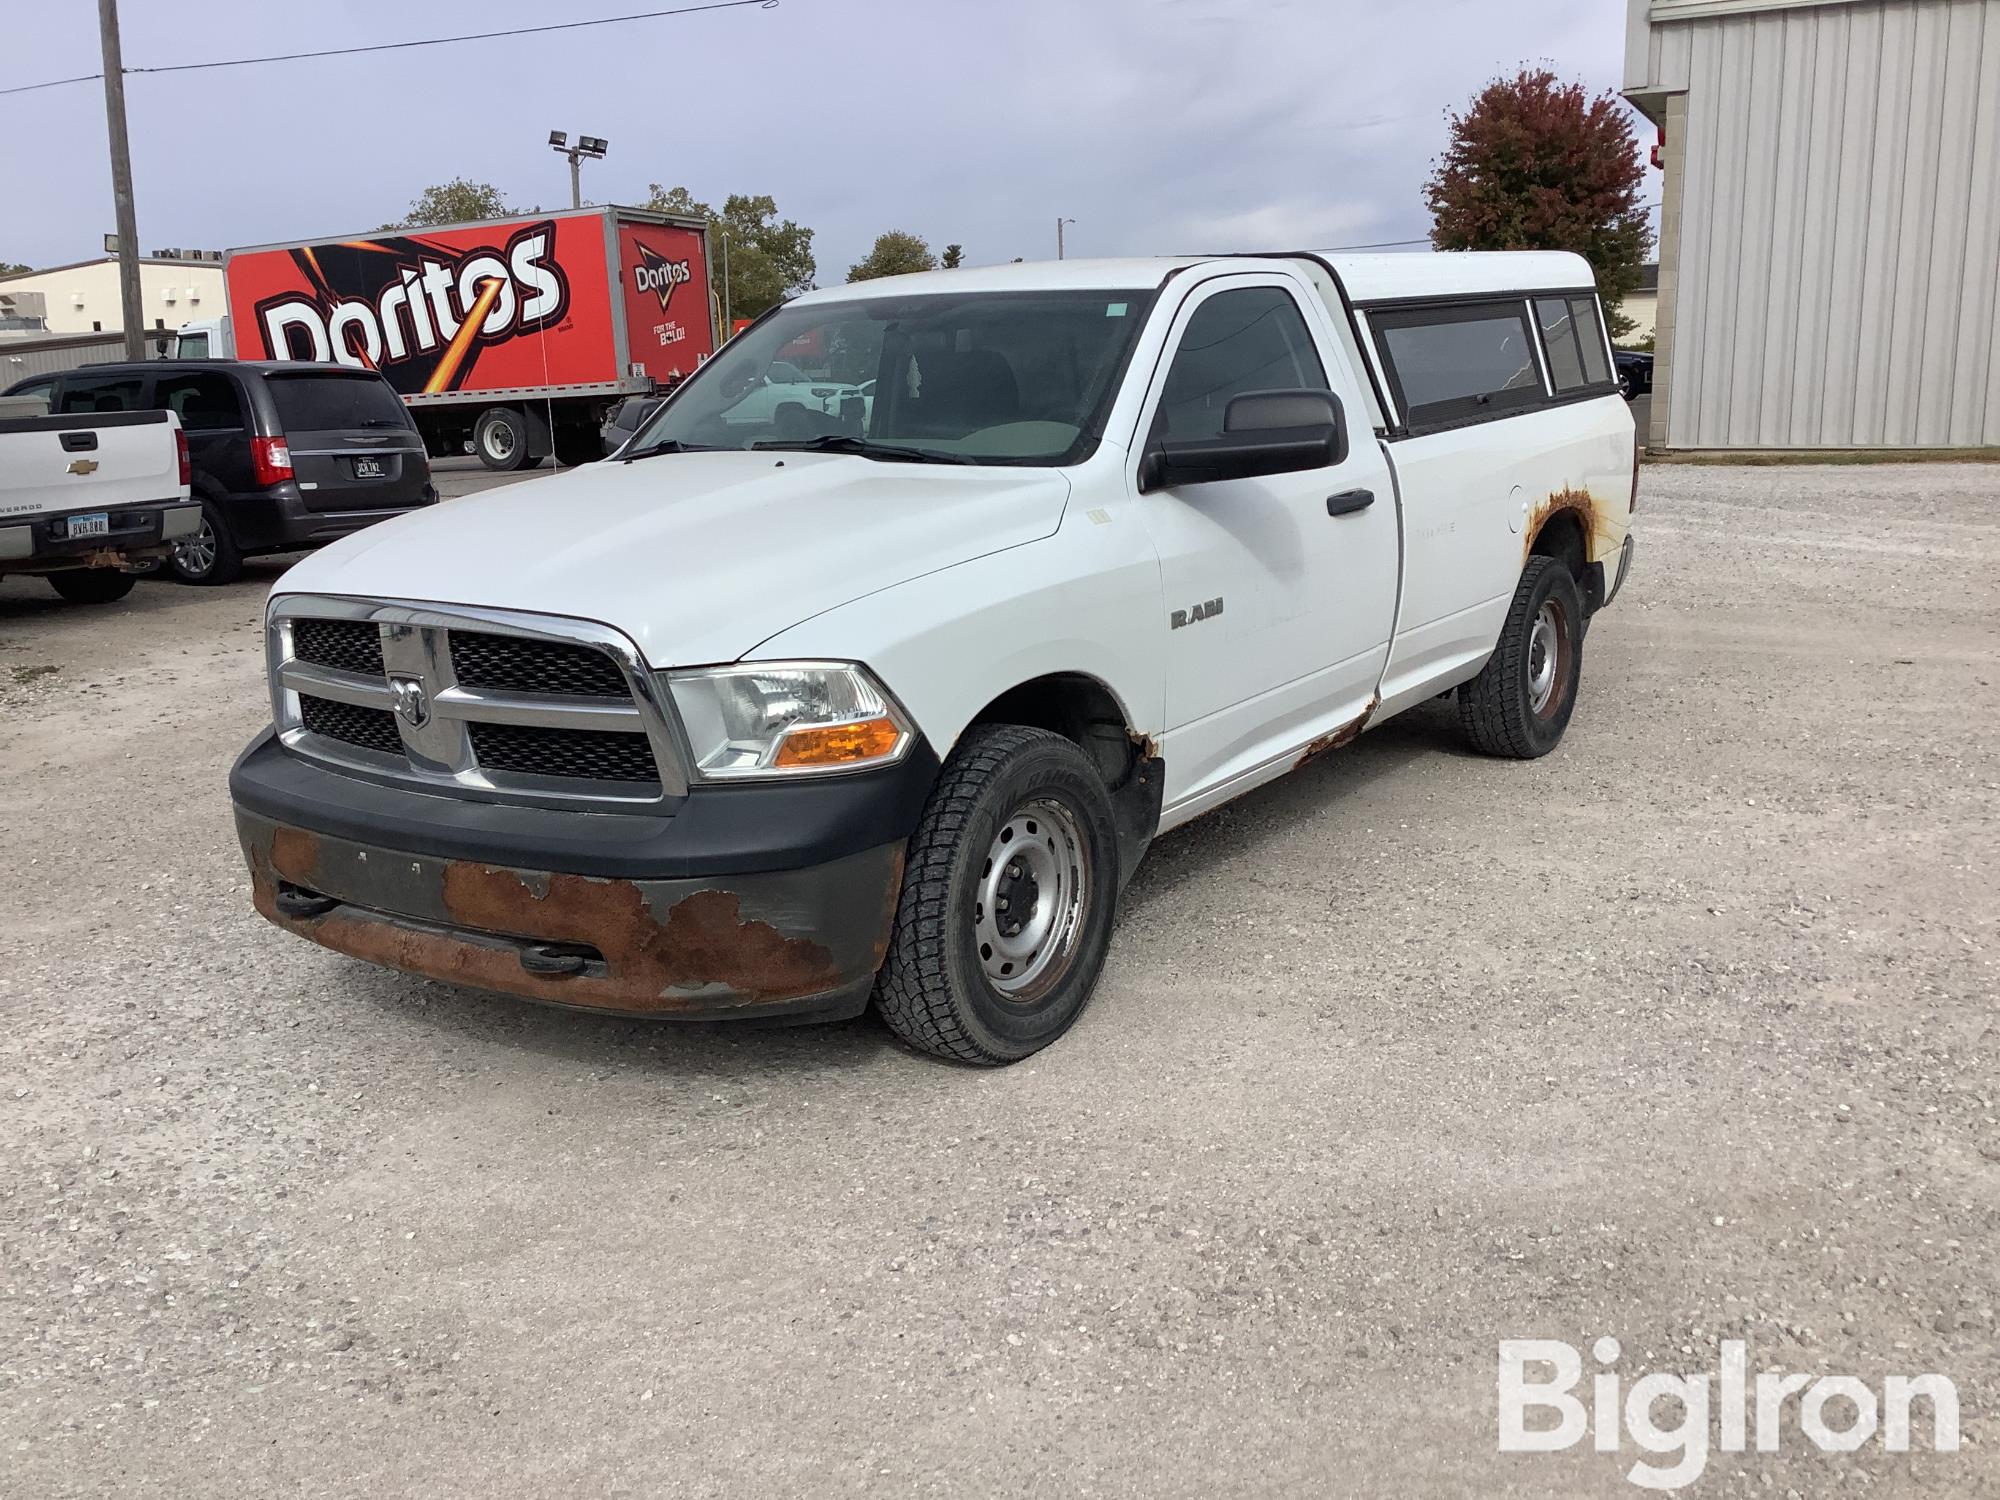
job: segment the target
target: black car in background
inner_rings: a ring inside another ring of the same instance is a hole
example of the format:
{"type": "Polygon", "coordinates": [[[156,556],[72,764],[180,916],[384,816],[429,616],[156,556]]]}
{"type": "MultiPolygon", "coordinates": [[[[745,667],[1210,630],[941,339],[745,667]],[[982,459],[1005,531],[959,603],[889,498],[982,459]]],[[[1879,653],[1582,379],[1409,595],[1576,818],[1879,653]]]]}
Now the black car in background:
{"type": "Polygon", "coordinates": [[[1654,356],[1648,352],[1614,349],[1614,358],[1621,392],[1628,401],[1650,393],[1653,387],[1654,356]]]}
{"type": "Polygon", "coordinates": [[[603,452],[607,457],[621,446],[660,408],[666,398],[661,395],[632,395],[618,403],[607,413],[599,431],[603,452]]]}
{"type": "Polygon", "coordinates": [[[316,363],[158,360],[89,366],[19,382],[6,393],[41,396],[54,414],[168,409],[178,414],[190,448],[193,496],[202,502],[202,524],[195,533],[177,544],[167,568],[186,583],[221,584],[237,577],[244,556],[312,549],[380,520],[436,501],[425,447],[403,402],[383,378],[372,372],[316,363]]]}

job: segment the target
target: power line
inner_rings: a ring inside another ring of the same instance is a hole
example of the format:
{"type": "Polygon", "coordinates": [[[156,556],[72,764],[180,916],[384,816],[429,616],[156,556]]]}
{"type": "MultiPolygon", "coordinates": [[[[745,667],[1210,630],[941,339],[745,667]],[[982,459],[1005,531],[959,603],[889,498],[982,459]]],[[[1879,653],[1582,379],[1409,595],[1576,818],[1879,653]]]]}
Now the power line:
{"type": "Polygon", "coordinates": [[[81,83],[97,81],[104,77],[101,72],[0,89],[0,95],[17,94],[81,83]]]}
{"type": "Polygon", "coordinates": [[[1428,245],[1433,242],[1427,237],[1423,238],[1333,247],[1335,252],[1347,252],[1377,249],[1400,248],[1418,245],[1428,245]]]}
{"type": "MultiPolygon", "coordinates": [[[[564,31],[751,6],[766,10],[776,8],[780,0],[711,0],[707,3],[638,13],[446,37],[181,64],[123,69],[126,74],[159,74],[238,67],[268,63],[356,55],[564,31]]],[[[0,89],[0,96],[16,94],[102,79],[102,72],[0,89]]]]}

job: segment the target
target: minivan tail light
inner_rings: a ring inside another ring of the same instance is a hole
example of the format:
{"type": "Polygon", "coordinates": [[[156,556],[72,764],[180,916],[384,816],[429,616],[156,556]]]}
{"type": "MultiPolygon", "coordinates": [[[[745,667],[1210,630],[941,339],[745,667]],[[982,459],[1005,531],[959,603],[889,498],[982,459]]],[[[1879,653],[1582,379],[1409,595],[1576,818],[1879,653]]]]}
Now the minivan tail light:
{"type": "Polygon", "coordinates": [[[178,484],[185,487],[191,485],[191,464],[189,444],[185,430],[176,427],[175,431],[178,471],[178,484]]]}
{"type": "Polygon", "coordinates": [[[252,437],[251,452],[255,482],[259,487],[269,487],[292,479],[295,473],[286,438],[280,437],[252,437]]]}

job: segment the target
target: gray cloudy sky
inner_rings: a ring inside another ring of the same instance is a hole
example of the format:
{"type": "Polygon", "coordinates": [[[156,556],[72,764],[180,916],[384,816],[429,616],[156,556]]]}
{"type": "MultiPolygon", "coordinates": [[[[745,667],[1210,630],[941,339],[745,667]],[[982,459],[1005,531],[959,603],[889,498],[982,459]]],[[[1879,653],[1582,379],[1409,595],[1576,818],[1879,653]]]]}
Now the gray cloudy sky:
{"type": "MultiPolygon", "coordinates": [[[[964,243],[969,264],[1053,256],[1055,216],[1073,216],[1072,255],[1342,245],[1422,236],[1420,185],[1443,141],[1442,116],[1496,72],[1532,58],[1602,88],[1618,84],[1624,0],[783,0],[779,5],[407,52],[130,78],[128,88],[142,245],[217,248],[370,228],[397,214],[427,184],[456,175],[491,181],[520,206],[566,204],[567,166],[543,144],[551,127],[608,137],[609,160],[585,166],[587,198],[633,202],[656,180],[717,202],[731,191],[773,193],[783,213],[815,228],[821,283],[838,282],[881,229],[964,243]]],[[[590,0],[569,6],[520,0],[123,0],[124,58],[133,67],[406,39],[656,8],[674,0],[590,0]]],[[[7,207],[0,214],[0,259],[46,264],[96,255],[113,220],[99,84],[0,97],[7,207]]],[[[88,0],[47,0],[8,9],[0,87],[87,72],[99,66],[95,8],[88,0]]]]}

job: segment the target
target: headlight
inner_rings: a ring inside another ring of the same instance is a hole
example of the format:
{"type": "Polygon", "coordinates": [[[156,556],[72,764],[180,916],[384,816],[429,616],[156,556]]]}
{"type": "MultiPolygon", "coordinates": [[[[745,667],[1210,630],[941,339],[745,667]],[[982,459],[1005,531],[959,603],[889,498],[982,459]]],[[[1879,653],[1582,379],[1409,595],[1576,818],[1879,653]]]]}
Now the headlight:
{"type": "Polygon", "coordinates": [[[821,774],[889,764],[903,757],[915,735],[900,709],[864,667],[839,663],[790,662],[722,667],[667,674],[666,682],[690,744],[696,774],[710,780],[821,774]]]}

